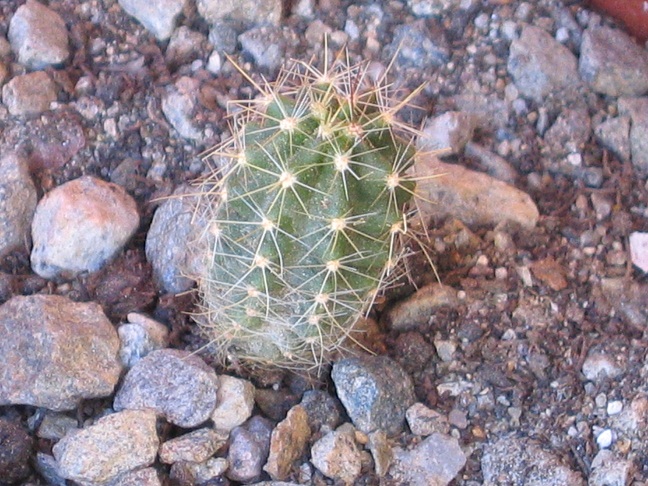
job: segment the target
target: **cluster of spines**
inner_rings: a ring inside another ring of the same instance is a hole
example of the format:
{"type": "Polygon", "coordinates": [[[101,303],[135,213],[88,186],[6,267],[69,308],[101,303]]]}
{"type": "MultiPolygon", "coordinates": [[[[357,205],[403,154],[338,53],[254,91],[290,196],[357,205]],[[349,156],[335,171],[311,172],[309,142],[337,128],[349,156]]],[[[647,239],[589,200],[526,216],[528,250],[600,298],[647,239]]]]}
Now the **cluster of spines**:
{"type": "Polygon", "coordinates": [[[255,84],[261,95],[255,100],[237,102],[232,122],[232,137],[213,152],[222,167],[206,184],[209,223],[204,240],[208,242],[206,273],[199,281],[206,313],[200,321],[215,349],[249,364],[304,368],[321,365],[351,337],[354,323],[368,307],[396,265],[400,239],[407,229],[407,206],[414,194],[415,182],[406,174],[415,155],[404,126],[396,123],[395,114],[408,100],[393,105],[388,96],[389,87],[382,81],[369,85],[367,65],[352,65],[339,57],[322,72],[307,64],[297,63],[282,72],[275,83],[255,84]]]}

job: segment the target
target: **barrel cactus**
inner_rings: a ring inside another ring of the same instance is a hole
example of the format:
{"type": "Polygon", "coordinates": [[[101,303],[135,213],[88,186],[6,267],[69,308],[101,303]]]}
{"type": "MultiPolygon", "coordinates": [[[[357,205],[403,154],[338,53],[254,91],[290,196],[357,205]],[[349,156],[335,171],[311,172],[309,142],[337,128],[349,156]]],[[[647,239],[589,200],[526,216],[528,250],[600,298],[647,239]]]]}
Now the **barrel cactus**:
{"type": "Polygon", "coordinates": [[[384,81],[370,83],[367,64],[352,65],[340,57],[322,70],[297,62],[284,69],[275,82],[255,86],[261,94],[253,100],[235,102],[231,111],[231,137],[213,151],[219,167],[203,184],[199,206],[200,217],[207,221],[200,241],[205,257],[203,273],[197,278],[204,310],[196,319],[215,350],[243,365],[306,369],[317,368],[331,359],[354,335],[354,326],[393,275],[401,250],[401,240],[407,232],[407,218],[416,185],[407,172],[413,162],[412,129],[396,121],[395,114],[407,101],[394,102],[384,81]]]}

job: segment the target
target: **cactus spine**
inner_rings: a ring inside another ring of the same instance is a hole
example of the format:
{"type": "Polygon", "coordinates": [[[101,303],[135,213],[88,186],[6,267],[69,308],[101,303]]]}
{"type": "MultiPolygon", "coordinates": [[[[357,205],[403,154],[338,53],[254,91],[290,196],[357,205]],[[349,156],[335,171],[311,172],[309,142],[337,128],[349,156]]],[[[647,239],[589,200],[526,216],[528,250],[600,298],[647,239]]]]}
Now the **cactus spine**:
{"type": "Polygon", "coordinates": [[[368,88],[367,65],[351,65],[340,57],[322,71],[298,62],[281,72],[277,82],[255,85],[262,95],[253,101],[235,101],[231,127],[233,135],[213,152],[222,168],[205,182],[200,207],[208,222],[202,239],[206,253],[205,273],[198,280],[205,312],[197,319],[214,348],[244,364],[307,369],[326,363],[353,333],[353,326],[379,292],[396,263],[400,239],[407,229],[406,212],[416,185],[406,173],[415,155],[405,126],[396,125],[394,115],[407,100],[393,106],[384,81],[368,88]]]}

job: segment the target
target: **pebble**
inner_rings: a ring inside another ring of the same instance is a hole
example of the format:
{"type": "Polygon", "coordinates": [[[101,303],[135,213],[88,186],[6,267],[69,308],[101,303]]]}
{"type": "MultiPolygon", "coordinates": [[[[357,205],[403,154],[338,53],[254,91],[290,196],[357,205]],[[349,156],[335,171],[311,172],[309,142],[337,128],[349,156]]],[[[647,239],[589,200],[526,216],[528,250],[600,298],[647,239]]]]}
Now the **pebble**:
{"type": "Polygon", "coordinates": [[[612,401],[608,402],[607,406],[606,411],[609,417],[610,416],[615,415],[621,413],[623,409],[623,403],[622,401],[614,400],[616,401],[612,401]]]}
{"type": "Polygon", "coordinates": [[[173,464],[170,473],[171,479],[175,480],[180,486],[192,486],[198,484],[220,484],[224,481],[222,477],[229,465],[226,459],[222,458],[211,458],[206,461],[200,463],[190,462],[178,462],[173,464]]]}
{"type": "Polygon", "coordinates": [[[442,414],[431,409],[419,402],[407,409],[406,416],[407,422],[413,434],[426,437],[436,433],[447,434],[451,428],[447,418],[442,414]]]}
{"type": "Polygon", "coordinates": [[[269,455],[266,463],[263,469],[268,473],[273,480],[283,480],[287,479],[291,472],[294,461],[301,457],[311,436],[311,432],[308,421],[308,416],[304,408],[300,405],[295,405],[288,413],[285,419],[278,424],[273,431],[271,437],[269,455]]]}
{"type": "Polygon", "coordinates": [[[12,49],[20,63],[32,70],[39,70],[64,63],[69,58],[68,35],[65,23],[59,14],[36,0],[27,0],[27,2],[16,10],[9,24],[8,38],[12,49]]]}
{"type": "Polygon", "coordinates": [[[177,67],[183,64],[188,64],[197,59],[201,58],[207,39],[205,35],[188,27],[183,25],[173,31],[165,52],[165,58],[166,62],[177,67]]]}
{"type": "Polygon", "coordinates": [[[390,471],[390,475],[398,480],[400,484],[407,484],[411,486],[422,486],[435,485],[444,486],[450,483],[458,474],[466,463],[466,456],[460,447],[457,439],[440,433],[433,433],[412,449],[407,451],[397,447],[394,451],[394,463],[390,471]]]}
{"type": "Polygon", "coordinates": [[[463,430],[467,428],[468,424],[467,416],[465,411],[454,408],[449,412],[448,419],[449,423],[453,426],[463,430]]]}
{"type": "Polygon", "coordinates": [[[0,377],[6,377],[0,380],[0,405],[13,404],[31,405],[57,411],[74,409],[80,400],[110,396],[122,372],[118,358],[119,340],[113,326],[97,303],[78,303],[58,295],[33,295],[28,296],[15,296],[0,307],[0,377]]]}
{"type": "Polygon", "coordinates": [[[162,462],[168,464],[184,461],[199,463],[207,460],[215,454],[222,446],[226,444],[229,434],[226,432],[220,431],[210,428],[201,428],[172,439],[161,444],[159,451],[159,457],[162,462]]]}
{"type": "Polygon", "coordinates": [[[199,81],[186,76],[183,76],[168,88],[162,99],[162,110],[166,118],[176,131],[183,137],[190,140],[196,140],[204,137],[203,132],[195,124],[195,112],[198,101],[199,89],[199,81]]]}
{"type": "Polygon", "coordinates": [[[629,239],[630,252],[632,263],[644,272],[648,273],[648,233],[640,232],[634,232],[630,234],[629,239]]]}
{"type": "Polygon", "coordinates": [[[300,404],[306,412],[308,417],[308,421],[312,432],[316,433],[322,430],[333,430],[339,426],[342,422],[343,407],[337,398],[322,390],[309,390],[304,393],[300,404]]]}
{"type": "Polygon", "coordinates": [[[448,155],[461,153],[468,142],[472,139],[476,124],[476,120],[474,116],[467,113],[454,111],[450,111],[433,118],[429,118],[425,121],[422,133],[417,139],[417,149],[421,151],[438,152],[438,157],[443,157],[448,155]]]}
{"type": "Polygon", "coordinates": [[[249,27],[257,24],[266,23],[277,26],[280,24],[282,12],[282,0],[197,0],[196,4],[199,13],[210,25],[222,20],[227,19],[235,23],[243,24],[244,27],[249,27]]]}
{"type": "Polygon", "coordinates": [[[386,356],[363,356],[344,359],[339,361],[333,365],[332,378],[336,386],[337,394],[356,428],[367,434],[380,428],[392,437],[402,431],[405,423],[405,413],[408,407],[415,402],[413,382],[399,364],[386,356]]]}
{"type": "Polygon", "coordinates": [[[168,346],[169,332],[166,326],[144,315],[135,313],[129,313],[127,317],[129,322],[120,325],[117,330],[121,343],[119,354],[120,360],[125,368],[130,368],[152,351],[164,348],[168,346]]]}
{"type": "Polygon", "coordinates": [[[262,468],[268,457],[270,446],[270,440],[273,428],[272,423],[268,420],[259,416],[254,416],[244,424],[232,430],[227,458],[229,465],[226,475],[230,480],[246,483],[252,483],[262,475],[262,468]]]}
{"type": "Polygon", "coordinates": [[[43,417],[38,427],[37,436],[40,438],[52,440],[58,440],[60,439],[72,430],[77,429],[78,420],[61,413],[51,412],[48,411],[43,417]]]}
{"type": "Polygon", "coordinates": [[[59,471],[62,477],[78,482],[107,482],[126,472],[152,464],[156,457],[159,441],[156,430],[156,416],[153,410],[129,410],[105,416],[92,425],[74,433],[68,434],[53,447],[53,452],[59,466],[59,471]]]}
{"type": "Polygon", "coordinates": [[[524,25],[520,37],[511,43],[507,65],[508,70],[521,94],[539,103],[550,94],[556,95],[565,89],[577,87],[580,83],[577,67],[577,59],[571,51],[553,38],[550,34],[538,27],[530,25],[524,25]]]}
{"type": "Polygon", "coordinates": [[[600,352],[590,352],[582,365],[582,372],[586,379],[596,382],[600,382],[606,379],[611,379],[616,378],[624,372],[617,364],[612,357],[607,354],[600,352]]]}
{"type": "Polygon", "coordinates": [[[0,417],[0,475],[2,484],[11,484],[16,483],[26,478],[30,472],[30,461],[34,444],[32,439],[24,428],[17,423],[4,418],[0,417]]]}
{"type": "Polygon", "coordinates": [[[48,74],[42,71],[35,72],[16,76],[2,87],[2,101],[9,111],[10,114],[16,116],[29,116],[41,114],[43,112],[50,109],[50,104],[57,100],[57,89],[55,84],[48,74]]]}
{"type": "Polygon", "coordinates": [[[85,271],[94,272],[100,269],[119,252],[139,227],[139,216],[136,203],[121,187],[91,176],[83,176],[57,187],[45,195],[37,205],[32,224],[33,249],[31,255],[32,269],[43,278],[71,277],[85,271]]]}
{"type": "Polygon", "coordinates": [[[328,433],[314,443],[311,449],[311,462],[322,474],[334,480],[340,481],[348,485],[353,484],[360,474],[362,465],[361,453],[355,442],[355,431],[351,424],[346,423],[342,425],[335,430],[328,433]]]}
{"type": "Polygon", "coordinates": [[[648,97],[642,97],[638,98],[620,98],[618,102],[618,110],[621,115],[629,115],[631,120],[630,135],[630,143],[631,159],[632,163],[639,173],[644,176],[648,174],[648,139],[645,135],[648,131],[648,97]]]}
{"type": "Polygon", "coordinates": [[[612,429],[603,429],[596,437],[596,442],[600,449],[605,449],[609,448],[612,444],[614,440],[614,435],[612,429]]]}
{"type": "Polygon", "coordinates": [[[622,96],[639,96],[648,92],[648,53],[622,30],[604,26],[597,26],[586,29],[583,35],[580,52],[579,71],[582,79],[587,82],[594,91],[605,95],[617,97],[622,96]]]}
{"type": "Polygon", "coordinates": [[[393,460],[393,451],[388,441],[387,435],[381,430],[378,430],[368,435],[369,441],[367,446],[369,449],[374,461],[374,469],[377,476],[382,478],[388,472],[393,460]]]}
{"type": "Polygon", "coordinates": [[[629,406],[618,414],[611,417],[611,425],[617,430],[631,437],[638,437],[645,429],[645,424],[648,423],[648,396],[642,393],[638,393],[632,400],[629,406]]]}
{"type": "Polygon", "coordinates": [[[435,23],[421,19],[408,24],[397,26],[394,31],[394,38],[388,49],[396,54],[396,62],[400,67],[441,66],[449,61],[450,49],[444,30],[435,23]]]}
{"type": "Polygon", "coordinates": [[[105,486],[162,486],[162,482],[161,482],[156,469],[152,467],[147,467],[145,468],[126,472],[116,478],[107,485],[105,486]]]}
{"type": "Polygon", "coordinates": [[[119,5],[130,15],[138,21],[160,41],[164,41],[170,38],[175,28],[176,22],[188,0],[118,0],[119,5]]]}
{"type": "Polygon", "coordinates": [[[518,174],[511,164],[504,158],[488,150],[480,145],[473,142],[467,142],[465,149],[466,156],[476,159],[489,175],[499,180],[512,184],[516,181],[518,174]]]}
{"type": "Polygon", "coordinates": [[[554,157],[564,156],[569,154],[580,153],[584,148],[591,134],[591,120],[587,108],[584,106],[576,108],[565,108],[544,135],[544,142],[549,153],[554,157]]]}
{"type": "Polygon", "coordinates": [[[383,318],[386,327],[392,330],[402,332],[419,328],[423,330],[427,328],[431,316],[435,310],[441,307],[448,307],[453,308],[459,305],[456,290],[449,286],[438,283],[432,283],[421,288],[409,297],[398,302],[394,306],[390,307],[383,318]]]}
{"type": "Polygon", "coordinates": [[[598,124],[594,129],[595,137],[602,146],[608,149],[623,162],[630,162],[631,158],[630,137],[630,117],[626,115],[624,116],[612,117],[598,124]]]}
{"type": "Polygon", "coordinates": [[[252,28],[237,37],[244,51],[248,53],[254,60],[257,66],[264,68],[271,72],[277,71],[283,63],[285,58],[285,41],[281,28],[264,25],[263,26],[252,28]]]}
{"type": "Polygon", "coordinates": [[[572,470],[561,462],[560,457],[547,451],[536,441],[525,437],[505,436],[495,438],[485,446],[481,462],[482,473],[486,484],[532,484],[538,486],[585,486],[585,482],[579,472],[572,470]]]}
{"type": "Polygon", "coordinates": [[[35,186],[29,174],[27,161],[17,153],[7,152],[0,160],[0,258],[17,249],[25,249],[26,244],[30,239],[31,220],[37,203],[37,195],[35,186]]]}
{"type": "Polygon", "coordinates": [[[51,455],[40,452],[37,452],[34,463],[34,467],[47,483],[48,485],[57,486],[67,486],[68,484],[66,480],[59,475],[59,468],[55,458],[51,455]]]}
{"type": "Polygon", "coordinates": [[[500,223],[507,222],[515,223],[526,229],[531,229],[535,227],[539,218],[539,210],[529,195],[502,181],[493,178],[486,174],[473,171],[461,166],[442,162],[432,156],[424,155],[416,158],[413,171],[416,177],[426,179],[417,185],[417,205],[424,222],[430,223],[435,219],[456,218],[468,225],[488,225],[495,226],[500,223]]]}
{"type": "Polygon", "coordinates": [[[219,386],[217,394],[217,405],[210,417],[216,429],[230,432],[229,431],[242,424],[251,417],[254,406],[255,388],[251,382],[226,375],[219,376],[219,386]]]}
{"type": "Polygon", "coordinates": [[[606,449],[602,449],[596,455],[592,461],[591,466],[591,472],[588,481],[588,486],[623,486],[631,484],[633,474],[636,468],[632,460],[620,458],[616,453],[606,449]]]}
{"type": "Polygon", "coordinates": [[[437,353],[440,359],[444,362],[449,362],[453,360],[454,354],[456,350],[456,345],[454,342],[445,340],[435,340],[434,345],[437,353]]]}
{"type": "Polygon", "coordinates": [[[168,421],[181,427],[188,428],[197,426],[209,419],[216,405],[218,385],[218,379],[213,369],[206,365],[202,359],[188,351],[172,349],[162,349],[151,352],[130,369],[115,397],[114,406],[116,410],[149,408],[164,416],[168,421]]]}

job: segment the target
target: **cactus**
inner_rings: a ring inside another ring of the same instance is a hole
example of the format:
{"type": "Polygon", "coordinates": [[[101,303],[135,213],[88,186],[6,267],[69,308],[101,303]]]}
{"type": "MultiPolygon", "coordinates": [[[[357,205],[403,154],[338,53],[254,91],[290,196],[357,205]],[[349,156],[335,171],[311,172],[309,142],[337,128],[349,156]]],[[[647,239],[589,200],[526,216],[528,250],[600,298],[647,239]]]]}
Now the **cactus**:
{"type": "Polygon", "coordinates": [[[273,366],[299,369],[318,367],[332,358],[353,335],[353,327],[388,281],[397,263],[401,238],[407,231],[407,211],[415,190],[415,181],[406,174],[415,154],[410,140],[414,131],[396,121],[395,114],[409,99],[393,103],[384,79],[369,86],[367,64],[351,65],[341,55],[321,71],[307,64],[296,62],[283,70],[275,83],[255,84],[261,95],[253,100],[235,102],[231,123],[232,136],[213,151],[221,167],[203,183],[199,209],[207,223],[201,238],[206,258],[204,273],[198,279],[204,310],[197,321],[217,352],[248,366],[273,366]]]}

